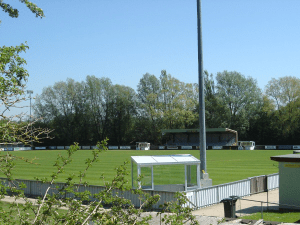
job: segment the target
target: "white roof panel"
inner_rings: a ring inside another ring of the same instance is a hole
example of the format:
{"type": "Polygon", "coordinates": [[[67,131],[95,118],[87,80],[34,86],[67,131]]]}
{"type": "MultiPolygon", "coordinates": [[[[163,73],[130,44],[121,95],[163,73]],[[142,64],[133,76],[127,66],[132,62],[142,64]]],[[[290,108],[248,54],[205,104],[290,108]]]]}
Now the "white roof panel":
{"type": "Polygon", "coordinates": [[[169,156],[152,156],[152,157],[155,161],[160,163],[169,162],[177,162],[175,159],[169,156]]]}
{"type": "Polygon", "coordinates": [[[146,156],[133,156],[131,157],[136,163],[140,164],[151,163],[156,163],[156,162],[152,157],[146,156]]]}
{"type": "Polygon", "coordinates": [[[184,157],[176,157],[176,160],[179,162],[189,162],[198,161],[196,160],[191,157],[186,157],[182,156],[184,157]]]}
{"type": "Polygon", "coordinates": [[[145,156],[131,156],[132,160],[136,162],[137,164],[148,165],[155,165],[174,164],[196,164],[200,163],[200,160],[189,154],[180,154],[176,155],[165,155],[145,156]]]}

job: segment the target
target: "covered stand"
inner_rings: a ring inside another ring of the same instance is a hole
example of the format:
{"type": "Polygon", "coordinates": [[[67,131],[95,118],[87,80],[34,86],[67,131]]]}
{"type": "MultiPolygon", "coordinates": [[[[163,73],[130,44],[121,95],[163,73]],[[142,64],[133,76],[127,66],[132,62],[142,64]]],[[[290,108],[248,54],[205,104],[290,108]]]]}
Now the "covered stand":
{"type": "Polygon", "coordinates": [[[141,188],[146,190],[167,191],[184,191],[196,189],[200,188],[200,160],[189,154],[180,154],[176,155],[167,155],[145,156],[131,156],[132,174],[132,188],[141,188]]]}

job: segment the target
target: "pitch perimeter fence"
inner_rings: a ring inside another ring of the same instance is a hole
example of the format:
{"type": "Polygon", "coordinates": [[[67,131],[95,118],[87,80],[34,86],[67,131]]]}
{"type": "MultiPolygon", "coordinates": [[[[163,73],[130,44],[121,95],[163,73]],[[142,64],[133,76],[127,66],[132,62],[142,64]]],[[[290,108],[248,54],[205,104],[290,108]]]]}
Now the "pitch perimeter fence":
{"type": "MultiPolygon", "coordinates": [[[[70,148],[70,146],[50,146],[28,147],[14,147],[0,146],[0,150],[5,151],[16,151],[37,150],[66,150],[70,148]]],[[[255,150],[300,150],[300,145],[257,145],[256,147],[255,145],[255,150]]],[[[175,145],[161,146],[151,145],[151,150],[198,150],[200,146],[179,146],[175,145]]],[[[237,146],[220,146],[214,145],[216,146],[207,146],[207,150],[239,150],[237,146]]],[[[119,146],[115,145],[117,146],[108,146],[108,150],[136,150],[136,146],[129,145],[125,146],[119,146]]],[[[77,146],[82,150],[92,150],[98,148],[95,146],[77,146]]]]}
{"type": "MultiPolygon", "coordinates": [[[[243,197],[262,192],[266,192],[275,189],[279,187],[279,173],[252,177],[238,181],[190,191],[186,191],[186,195],[188,199],[188,203],[184,205],[196,209],[219,203],[223,199],[232,196],[236,196],[243,197]]],[[[50,184],[39,181],[18,179],[17,178],[16,183],[24,183],[27,187],[23,189],[25,195],[33,197],[39,196],[43,196],[50,184]]],[[[144,190],[144,191],[152,196],[157,194],[160,195],[160,199],[158,203],[153,206],[153,209],[159,209],[159,206],[163,203],[176,200],[175,196],[176,192],[144,190]]],[[[131,190],[127,191],[113,190],[113,194],[130,200],[136,207],[140,207],[141,203],[138,195],[133,194],[131,190]]],[[[90,185],[86,186],[82,185],[75,185],[79,192],[88,191],[91,193],[90,199],[94,201],[93,195],[105,190],[105,186],[100,186],[90,185]]],[[[63,183],[56,183],[51,185],[48,195],[57,194],[59,189],[63,188],[67,184],[63,183]]],[[[8,186],[12,186],[12,182],[7,180],[6,178],[0,178],[2,183],[8,186]]],[[[61,198],[69,197],[73,197],[71,193],[67,193],[61,198]]]]}

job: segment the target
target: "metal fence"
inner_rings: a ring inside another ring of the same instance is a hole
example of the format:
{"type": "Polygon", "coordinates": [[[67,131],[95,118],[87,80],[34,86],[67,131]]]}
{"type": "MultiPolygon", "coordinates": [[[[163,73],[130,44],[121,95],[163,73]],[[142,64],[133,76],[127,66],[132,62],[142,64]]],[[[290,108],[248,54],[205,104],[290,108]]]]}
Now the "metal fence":
{"type": "Polygon", "coordinates": [[[186,195],[189,200],[189,202],[185,205],[193,208],[197,208],[206,207],[215,204],[220,203],[221,199],[227,198],[231,196],[236,196],[243,197],[262,192],[274,189],[279,187],[279,173],[273,174],[254,177],[250,177],[250,178],[234,182],[223,184],[192,191],[186,192],[186,195]]]}
{"type": "MultiPolygon", "coordinates": [[[[251,192],[251,190],[258,190],[261,192],[278,188],[279,184],[279,176],[277,172],[276,174],[266,175],[254,177],[238,181],[214,186],[186,192],[186,195],[189,201],[186,205],[193,208],[197,208],[206,207],[215,204],[219,203],[222,199],[227,198],[230,196],[237,196],[241,197],[248,196],[258,192],[251,192]],[[253,182],[257,179],[265,178],[266,182],[253,182]],[[265,185],[267,182],[267,188],[261,187],[261,185],[265,185]],[[253,189],[256,184],[257,187],[253,189]]],[[[31,196],[43,196],[49,186],[49,184],[38,181],[17,179],[16,182],[19,183],[23,182],[26,186],[24,190],[24,194],[31,196]]],[[[175,192],[161,191],[154,191],[148,190],[144,191],[152,196],[157,194],[160,195],[160,201],[152,207],[158,210],[160,205],[166,202],[173,201],[175,200],[175,192]]],[[[123,197],[130,200],[136,207],[140,206],[141,202],[138,195],[133,194],[131,190],[125,191],[114,190],[113,194],[123,197]]],[[[77,185],[79,192],[84,191],[90,191],[92,197],[93,196],[106,188],[103,186],[99,186],[91,185],[87,186],[81,185],[77,185]]],[[[52,194],[57,193],[59,188],[61,188],[66,184],[62,183],[54,183],[50,188],[48,194],[52,194]]],[[[8,185],[12,185],[8,180],[4,178],[0,178],[2,182],[8,185]]],[[[61,197],[72,197],[71,193],[61,197]]]]}

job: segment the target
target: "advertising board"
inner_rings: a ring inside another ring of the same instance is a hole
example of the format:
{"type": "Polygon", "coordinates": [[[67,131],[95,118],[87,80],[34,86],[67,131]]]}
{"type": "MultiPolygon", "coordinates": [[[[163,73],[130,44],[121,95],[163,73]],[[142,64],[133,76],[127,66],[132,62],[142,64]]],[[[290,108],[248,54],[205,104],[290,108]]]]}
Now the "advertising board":
{"type": "Polygon", "coordinates": [[[125,150],[130,150],[132,148],[129,146],[120,146],[120,149],[125,150]]]}
{"type": "Polygon", "coordinates": [[[161,150],[165,149],[165,146],[159,146],[159,150],[161,150]]]}
{"type": "Polygon", "coordinates": [[[176,146],[167,146],[167,149],[174,149],[175,150],[179,148],[176,146]]]}
{"type": "Polygon", "coordinates": [[[294,147],[291,145],[279,145],[278,148],[280,150],[290,150],[294,147]]]}
{"type": "Polygon", "coordinates": [[[295,145],[294,144],[293,149],[298,150],[300,150],[300,145],[295,145]]]}
{"type": "Polygon", "coordinates": [[[181,149],[186,150],[191,150],[192,148],[192,146],[181,146],[181,149]]]}
{"type": "Polygon", "coordinates": [[[14,147],[14,151],[20,151],[27,150],[31,150],[31,147],[14,147]]]}
{"type": "Polygon", "coordinates": [[[49,146],[49,149],[52,150],[56,150],[57,149],[56,146],[49,146]]]}
{"type": "Polygon", "coordinates": [[[276,150],[276,146],[273,146],[269,145],[264,147],[266,148],[264,149],[269,150],[276,150]]]}
{"type": "Polygon", "coordinates": [[[57,146],[57,149],[60,150],[64,150],[64,146],[57,146]]]}
{"type": "Polygon", "coordinates": [[[223,146],[212,146],[212,149],[217,150],[219,150],[223,149],[223,146]]]}
{"type": "Polygon", "coordinates": [[[46,147],[35,147],[35,150],[46,150],[46,147]]]}
{"type": "Polygon", "coordinates": [[[82,148],[80,149],[85,150],[89,150],[90,148],[90,146],[82,146],[82,148]]]}
{"type": "Polygon", "coordinates": [[[108,146],[108,149],[111,150],[118,150],[118,146],[108,146]]]}

